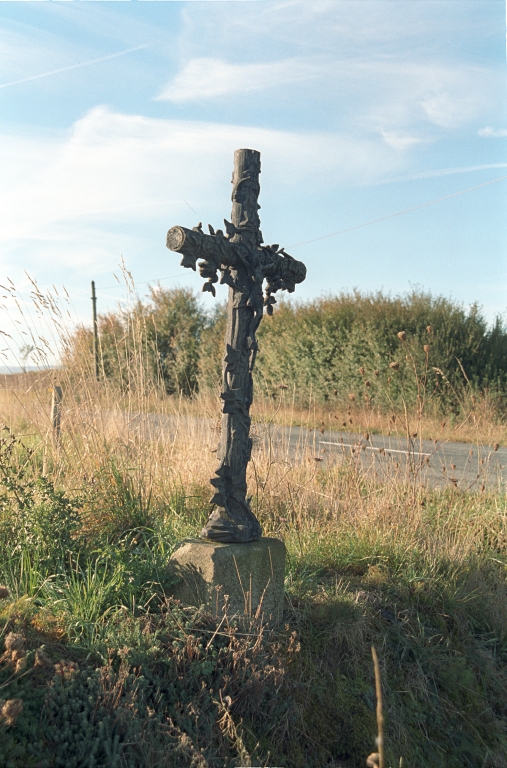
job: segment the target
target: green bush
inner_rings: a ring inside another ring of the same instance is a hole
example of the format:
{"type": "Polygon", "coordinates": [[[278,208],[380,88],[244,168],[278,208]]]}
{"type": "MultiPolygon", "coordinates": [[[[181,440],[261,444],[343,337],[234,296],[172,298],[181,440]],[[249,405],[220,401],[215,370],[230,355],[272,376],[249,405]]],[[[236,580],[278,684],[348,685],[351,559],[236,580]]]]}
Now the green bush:
{"type": "Polygon", "coordinates": [[[92,482],[86,492],[76,493],[72,499],[48,478],[40,474],[33,452],[11,433],[0,440],[0,583],[7,585],[12,595],[18,597],[37,597],[39,603],[58,605],[58,610],[65,615],[68,635],[74,639],[86,637],[89,642],[99,644],[105,620],[113,611],[126,606],[135,612],[170,587],[171,579],[165,572],[165,566],[171,547],[171,535],[154,516],[151,521],[142,499],[128,492],[130,479],[126,471],[123,475],[112,463],[112,472],[116,482],[113,488],[110,482],[103,490],[92,482]],[[119,520],[101,519],[101,525],[94,526],[91,514],[98,510],[102,519],[107,509],[104,498],[115,507],[109,512],[119,520]],[[154,527],[146,527],[149,521],[154,527]]]}
{"type": "MultiPolygon", "coordinates": [[[[98,317],[98,325],[100,361],[99,365],[100,375],[119,384],[123,391],[142,390],[156,386],[167,394],[182,393],[188,396],[197,389],[201,336],[208,323],[208,318],[201,306],[197,294],[188,289],[164,289],[160,287],[151,287],[148,302],[137,301],[133,309],[113,312],[98,317]]],[[[91,329],[81,327],[68,339],[62,361],[69,372],[87,370],[91,374],[93,363],[93,335],[91,329]]]]}
{"type": "Polygon", "coordinates": [[[21,594],[33,594],[48,575],[52,575],[66,559],[70,551],[76,547],[76,537],[80,526],[79,501],[70,499],[63,491],[57,490],[50,479],[33,471],[32,452],[10,433],[0,440],[0,576],[21,594]]]}
{"type": "Polygon", "coordinates": [[[322,401],[335,397],[344,402],[350,393],[382,407],[405,400],[414,403],[417,396],[417,382],[426,379],[427,394],[434,391],[441,406],[457,408],[464,385],[482,390],[487,387],[503,395],[507,394],[507,372],[505,365],[507,350],[507,331],[499,318],[491,329],[475,304],[467,310],[451,300],[415,290],[406,296],[392,297],[379,293],[370,295],[357,292],[301,303],[283,301],[271,320],[265,319],[259,330],[259,352],[256,373],[257,384],[266,391],[272,391],[280,382],[294,386],[300,400],[307,400],[310,395],[322,401]],[[397,337],[400,332],[407,333],[404,342],[397,337]],[[390,367],[391,362],[400,364],[397,371],[390,367]],[[428,356],[424,346],[429,346],[428,356]]]}
{"type": "MultiPolygon", "coordinates": [[[[467,308],[449,299],[417,290],[403,296],[392,297],[379,292],[374,294],[344,293],[307,302],[281,301],[272,318],[266,317],[258,330],[259,352],[254,373],[257,391],[270,394],[281,384],[293,385],[298,402],[305,403],[311,398],[322,402],[332,398],[345,402],[350,394],[382,408],[415,402],[422,382],[439,408],[458,412],[465,388],[480,391],[487,389],[503,408],[507,397],[507,330],[499,317],[490,327],[476,304],[467,308]],[[405,341],[398,339],[399,332],[406,332],[405,341]],[[396,370],[390,367],[391,362],[399,364],[396,370]]],[[[160,385],[166,394],[181,393],[189,396],[200,387],[215,387],[220,384],[226,320],[225,304],[218,304],[212,313],[206,314],[199,301],[198,295],[187,289],[163,289],[159,287],[150,291],[150,301],[138,302],[133,310],[99,317],[99,328],[102,376],[119,382],[124,390],[160,385]]],[[[81,328],[70,340],[64,359],[67,367],[84,362],[92,370],[92,331],[81,328]]]]}

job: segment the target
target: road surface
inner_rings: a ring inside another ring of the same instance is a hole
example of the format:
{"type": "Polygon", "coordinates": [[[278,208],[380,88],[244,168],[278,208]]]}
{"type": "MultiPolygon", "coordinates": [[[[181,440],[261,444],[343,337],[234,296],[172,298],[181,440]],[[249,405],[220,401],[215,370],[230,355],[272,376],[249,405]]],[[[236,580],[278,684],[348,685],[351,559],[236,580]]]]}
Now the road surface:
{"type": "Polygon", "coordinates": [[[326,466],[347,461],[359,462],[362,468],[377,472],[379,478],[390,476],[416,477],[434,487],[453,487],[480,490],[483,485],[488,488],[502,487],[507,477],[507,448],[499,448],[494,446],[412,439],[380,435],[371,435],[291,427],[254,425],[253,432],[259,442],[263,441],[265,447],[269,447],[274,458],[296,461],[314,460],[326,466]]]}
{"type": "MultiPolygon", "coordinates": [[[[346,462],[357,462],[364,471],[375,472],[380,480],[392,477],[416,479],[433,487],[456,487],[463,490],[481,490],[482,486],[489,489],[503,488],[507,477],[507,448],[495,448],[495,446],[401,438],[393,436],[372,435],[284,426],[273,424],[253,424],[254,459],[263,450],[269,452],[270,460],[294,463],[315,461],[323,468],[346,462]]],[[[102,429],[118,431],[118,435],[125,436],[125,430],[148,440],[178,441],[187,439],[193,444],[201,445],[203,450],[214,451],[219,441],[220,420],[194,416],[180,416],[102,411],[90,419],[102,421],[102,429]]]]}

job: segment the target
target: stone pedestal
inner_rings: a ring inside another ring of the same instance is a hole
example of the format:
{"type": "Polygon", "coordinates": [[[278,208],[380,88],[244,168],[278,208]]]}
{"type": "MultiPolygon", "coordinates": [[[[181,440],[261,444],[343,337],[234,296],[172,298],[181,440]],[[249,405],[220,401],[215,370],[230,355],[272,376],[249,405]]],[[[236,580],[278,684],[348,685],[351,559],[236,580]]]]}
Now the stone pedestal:
{"type": "Polygon", "coordinates": [[[172,595],[186,605],[203,606],[215,617],[221,618],[226,613],[228,618],[257,618],[275,628],[282,620],[284,591],[285,561],[286,550],[283,541],[273,538],[262,538],[258,541],[246,543],[223,543],[199,539],[187,539],[181,543],[170,558],[169,571],[179,580],[172,590],[172,595]]]}

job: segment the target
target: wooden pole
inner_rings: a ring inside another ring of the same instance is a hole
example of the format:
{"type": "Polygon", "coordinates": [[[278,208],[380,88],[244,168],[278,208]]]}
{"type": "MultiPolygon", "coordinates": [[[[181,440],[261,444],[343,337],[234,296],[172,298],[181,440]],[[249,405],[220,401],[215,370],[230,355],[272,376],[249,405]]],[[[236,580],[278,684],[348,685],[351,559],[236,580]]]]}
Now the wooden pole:
{"type": "Polygon", "coordinates": [[[53,385],[52,390],[51,420],[54,441],[57,446],[60,442],[61,432],[61,404],[63,395],[61,386],[53,385]]]}
{"type": "Polygon", "coordinates": [[[374,666],[376,695],[376,711],[378,734],[377,738],[378,756],[378,768],[384,768],[384,728],[383,705],[381,679],[380,670],[377,653],[375,648],[372,644],[371,649],[374,666]]]}
{"type": "Polygon", "coordinates": [[[99,379],[99,355],[98,334],[97,311],[96,305],[97,301],[95,289],[95,282],[91,280],[92,298],[93,328],[93,349],[95,373],[95,377],[98,382],[99,379]]]}

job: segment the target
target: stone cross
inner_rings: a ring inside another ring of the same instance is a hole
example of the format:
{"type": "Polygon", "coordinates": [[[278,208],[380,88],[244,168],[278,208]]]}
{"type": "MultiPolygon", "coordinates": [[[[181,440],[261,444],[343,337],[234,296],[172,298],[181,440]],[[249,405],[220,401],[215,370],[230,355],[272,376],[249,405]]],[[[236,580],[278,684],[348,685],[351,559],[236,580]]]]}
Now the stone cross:
{"type": "Polygon", "coordinates": [[[208,279],[201,288],[215,296],[215,285],[220,272],[220,284],[228,284],[227,325],[223,366],[221,439],[218,452],[219,466],[211,483],[216,490],[210,501],[214,507],[200,537],[226,543],[241,543],[259,540],[261,536],[261,526],[252,511],[247,496],[246,472],[252,449],[250,409],[253,397],[252,373],[258,347],[255,335],[265,308],[268,314],[272,316],[275,299],[272,294],[279,290],[293,291],[306,277],[306,266],[293,258],[277,245],[263,245],[258,209],[260,153],[250,149],[240,149],[235,152],[234,161],[231,223],[224,219],[226,234],[208,225],[210,235],[203,233],[201,222],[191,230],[180,226],[173,226],[167,233],[167,247],[182,254],[181,265],[195,270],[197,259],[201,277],[208,279]],[[266,283],[263,297],[263,279],[266,283]]]}

